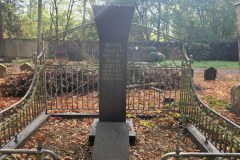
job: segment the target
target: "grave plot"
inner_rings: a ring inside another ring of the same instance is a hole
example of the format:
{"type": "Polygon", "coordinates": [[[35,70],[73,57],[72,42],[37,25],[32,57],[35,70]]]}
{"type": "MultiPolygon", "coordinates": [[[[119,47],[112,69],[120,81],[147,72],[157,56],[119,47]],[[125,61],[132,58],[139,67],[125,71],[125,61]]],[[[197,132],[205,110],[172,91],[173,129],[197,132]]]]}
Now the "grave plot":
{"type": "Polygon", "coordinates": [[[192,79],[191,61],[185,53],[185,42],[142,25],[130,23],[135,8],[128,6],[93,6],[95,22],[78,27],[51,37],[45,37],[44,41],[47,43],[47,48],[40,52],[34,60],[35,64],[32,81],[28,91],[19,102],[0,113],[0,150],[1,158],[6,154],[19,153],[39,155],[39,160],[46,156],[56,159],[55,151],[59,157],[64,159],[105,159],[149,159],[173,157],[185,157],[192,158],[196,156],[205,157],[211,156],[216,157],[240,157],[239,150],[240,139],[239,135],[240,127],[226,118],[222,116],[201,101],[197,95],[192,79]],[[25,148],[32,148],[39,142],[37,150],[14,150],[27,142],[25,148]],[[131,130],[135,130],[135,146],[130,146],[131,130]],[[86,145],[90,142],[90,132],[94,134],[94,144],[93,148],[86,145]],[[194,140],[196,146],[182,133],[187,133],[194,140]],[[155,38],[160,37],[158,42],[150,41],[155,38]],[[129,125],[128,119],[132,120],[133,126],[129,125]],[[39,127],[38,133],[31,136],[39,127]],[[63,35],[65,40],[59,40],[63,35]],[[13,150],[3,150],[11,147],[13,150]],[[41,128],[43,121],[47,121],[41,128]],[[30,142],[25,140],[31,137],[30,142]],[[198,150],[205,152],[200,154],[198,150]],[[191,151],[195,153],[185,153],[191,151]],[[198,146],[199,150],[194,148],[198,146]]]}
{"type": "MultiPolygon", "coordinates": [[[[149,119],[133,118],[134,125],[135,130],[137,133],[137,140],[135,146],[129,146],[130,152],[130,159],[145,159],[143,158],[152,159],[159,159],[163,155],[169,152],[174,152],[177,143],[179,143],[181,151],[195,152],[199,152],[196,145],[192,143],[191,139],[185,134],[183,134],[183,129],[179,127],[178,121],[174,120],[175,113],[171,112],[162,112],[158,118],[149,119]]],[[[88,136],[90,129],[89,125],[91,125],[93,118],[74,119],[70,119],[58,118],[54,117],[49,119],[29,140],[23,148],[34,149],[36,145],[40,141],[42,142],[43,148],[49,149],[54,151],[58,155],[60,159],[92,159],[93,147],[88,145],[88,136]]]]}

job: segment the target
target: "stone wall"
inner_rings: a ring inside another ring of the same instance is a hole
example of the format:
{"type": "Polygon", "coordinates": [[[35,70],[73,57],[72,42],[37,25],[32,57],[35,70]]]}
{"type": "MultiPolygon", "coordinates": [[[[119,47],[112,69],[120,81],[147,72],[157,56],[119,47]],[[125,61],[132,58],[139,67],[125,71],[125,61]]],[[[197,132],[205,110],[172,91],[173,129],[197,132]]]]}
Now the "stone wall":
{"type": "Polygon", "coordinates": [[[23,39],[5,39],[4,42],[5,49],[5,53],[2,54],[4,55],[0,55],[1,57],[10,58],[17,58],[15,57],[24,58],[32,58],[34,53],[37,51],[37,40],[23,39]]]}

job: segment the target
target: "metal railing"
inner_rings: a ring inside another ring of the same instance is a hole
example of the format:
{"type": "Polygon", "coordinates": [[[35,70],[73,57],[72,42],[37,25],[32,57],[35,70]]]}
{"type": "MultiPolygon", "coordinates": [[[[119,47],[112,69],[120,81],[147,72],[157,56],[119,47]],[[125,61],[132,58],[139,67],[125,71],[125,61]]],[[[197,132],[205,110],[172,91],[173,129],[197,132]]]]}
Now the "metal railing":
{"type": "Polygon", "coordinates": [[[35,64],[35,69],[32,81],[30,86],[27,92],[23,98],[19,101],[11,106],[1,111],[0,112],[0,148],[4,146],[7,142],[13,138],[23,129],[42,113],[46,109],[45,84],[44,61],[44,52],[40,52],[42,53],[38,56],[37,56],[34,62],[35,64]]]}
{"type": "Polygon", "coordinates": [[[42,149],[41,143],[40,145],[39,143],[36,150],[22,149],[0,149],[0,160],[5,159],[17,160],[20,159],[32,159],[41,160],[48,159],[57,160],[57,156],[53,151],[45,149],[42,149]]]}
{"type": "Polygon", "coordinates": [[[206,152],[208,153],[198,152],[181,152],[179,153],[173,152],[169,153],[168,153],[164,155],[161,159],[162,160],[167,160],[169,158],[176,158],[176,160],[180,159],[181,158],[197,158],[195,157],[202,158],[219,158],[217,157],[226,158],[240,158],[240,153],[210,153],[206,152]]]}
{"type": "Polygon", "coordinates": [[[181,83],[180,104],[180,111],[186,115],[187,115],[192,124],[196,126],[204,135],[206,139],[213,143],[221,152],[240,152],[240,126],[239,126],[218,113],[202,102],[200,98],[197,96],[192,80],[191,64],[191,60],[187,59],[182,63],[182,79],[181,83]]]}
{"type": "Polygon", "coordinates": [[[240,158],[240,153],[217,153],[201,152],[181,152],[179,148],[179,144],[176,144],[175,151],[176,152],[172,152],[164,154],[161,158],[161,160],[167,160],[169,158],[175,158],[176,160],[184,158],[198,158],[196,157],[201,158],[220,158],[221,156],[221,160],[223,158],[240,158]]]}
{"type": "MultiPolygon", "coordinates": [[[[98,65],[72,65],[61,64],[46,65],[45,69],[47,90],[46,95],[48,102],[48,110],[64,110],[88,113],[98,112],[98,65]]],[[[127,110],[132,111],[136,110],[141,111],[153,111],[165,109],[177,110],[175,103],[179,100],[181,75],[181,66],[177,66],[173,64],[169,65],[154,66],[148,65],[135,65],[128,65],[127,92],[127,96],[126,100],[127,104],[127,110]]]]}

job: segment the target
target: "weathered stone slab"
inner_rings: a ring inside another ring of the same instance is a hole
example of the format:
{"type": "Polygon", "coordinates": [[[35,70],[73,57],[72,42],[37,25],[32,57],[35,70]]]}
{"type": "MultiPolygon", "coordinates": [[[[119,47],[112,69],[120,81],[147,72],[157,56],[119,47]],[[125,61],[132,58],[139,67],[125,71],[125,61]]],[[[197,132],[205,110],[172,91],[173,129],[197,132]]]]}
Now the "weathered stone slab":
{"type": "Polygon", "coordinates": [[[20,68],[21,71],[32,71],[33,69],[33,68],[29,63],[25,63],[21,65],[20,68]]]}
{"type": "Polygon", "coordinates": [[[1,64],[0,65],[0,78],[4,78],[6,74],[7,70],[7,67],[1,64]]]}
{"type": "Polygon", "coordinates": [[[204,80],[216,80],[217,74],[217,70],[213,67],[211,67],[205,70],[204,71],[204,80]]]}
{"type": "Polygon", "coordinates": [[[239,116],[240,116],[240,85],[235,85],[237,86],[233,86],[231,90],[231,106],[230,110],[239,116]]]}
{"type": "Polygon", "coordinates": [[[97,124],[95,142],[93,152],[93,160],[128,160],[129,158],[129,139],[128,126],[126,122],[98,122],[97,124]]]}

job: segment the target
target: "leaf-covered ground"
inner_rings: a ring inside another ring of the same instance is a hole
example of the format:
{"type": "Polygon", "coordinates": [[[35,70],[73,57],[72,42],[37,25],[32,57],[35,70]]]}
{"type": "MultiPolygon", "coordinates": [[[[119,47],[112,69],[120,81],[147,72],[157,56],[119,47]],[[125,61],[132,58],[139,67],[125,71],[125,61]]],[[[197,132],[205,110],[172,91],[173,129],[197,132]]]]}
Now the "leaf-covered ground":
{"type": "Polygon", "coordinates": [[[217,75],[217,79],[214,81],[204,81],[204,75],[203,70],[196,70],[194,74],[194,83],[196,84],[197,88],[197,93],[201,99],[213,109],[234,122],[238,124],[240,124],[240,117],[237,116],[233,113],[229,111],[231,106],[230,104],[231,102],[231,95],[230,97],[231,89],[232,87],[238,84],[240,84],[240,71],[237,69],[218,69],[217,75]]]}
{"type": "MultiPolygon", "coordinates": [[[[130,159],[135,160],[145,160],[158,159],[166,153],[175,151],[175,145],[179,144],[181,150],[186,152],[191,151],[199,151],[186,134],[183,134],[183,130],[179,126],[177,121],[173,117],[177,116],[177,114],[172,112],[167,113],[162,111],[158,117],[151,119],[142,119],[134,117],[133,120],[135,130],[137,134],[137,138],[136,145],[130,147],[130,159]]],[[[74,119],[70,119],[56,118],[51,117],[39,130],[39,131],[32,136],[25,146],[25,148],[34,148],[38,142],[42,143],[44,148],[52,150],[56,152],[60,159],[75,159],[90,160],[91,158],[93,147],[88,145],[88,137],[93,119],[92,118],[74,119]]]]}
{"type": "MultiPolygon", "coordinates": [[[[18,97],[14,97],[10,96],[11,97],[4,97],[0,92],[0,111],[14,104],[20,100],[22,98],[18,97]]],[[[11,64],[12,65],[8,64],[4,66],[7,66],[7,77],[14,77],[19,74],[21,73],[25,73],[27,72],[21,71],[20,72],[19,66],[20,68],[20,64],[13,64],[15,65],[11,64]]],[[[5,89],[6,88],[2,88],[2,87],[6,87],[4,86],[6,83],[6,79],[4,78],[0,78],[0,89],[1,91],[5,89]]]]}
{"type": "MultiPolygon", "coordinates": [[[[21,99],[18,97],[3,97],[1,94],[0,96],[0,111],[6,108],[19,101],[21,99]]],[[[4,83],[5,82],[3,78],[0,78],[0,85],[4,83]]]]}

